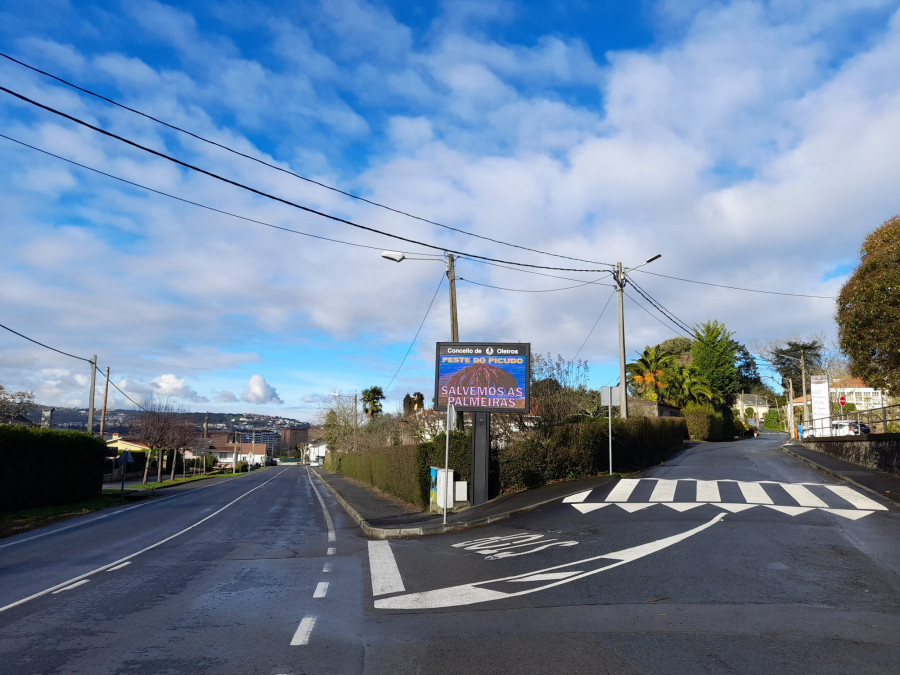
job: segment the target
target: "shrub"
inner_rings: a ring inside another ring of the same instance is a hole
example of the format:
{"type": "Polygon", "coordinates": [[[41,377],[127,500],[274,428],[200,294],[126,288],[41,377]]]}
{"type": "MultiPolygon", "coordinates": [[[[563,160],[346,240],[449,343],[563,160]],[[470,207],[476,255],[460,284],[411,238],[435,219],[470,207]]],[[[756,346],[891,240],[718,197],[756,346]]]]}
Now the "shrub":
{"type": "Polygon", "coordinates": [[[102,485],[106,445],[102,440],[83,432],[32,429],[21,426],[0,426],[0,457],[4,470],[0,478],[0,509],[17,509],[62,504],[88,499],[100,493],[102,485]]]}
{"type": "Polygon", "coordinates": [[[726,420],[723,413],[715,411],[712,406],[706,404],[688,403],[682,411],[687,427],[690,439],[716,441],[725,440],[733,436],[733,422],[731,416],[726,420]]]}

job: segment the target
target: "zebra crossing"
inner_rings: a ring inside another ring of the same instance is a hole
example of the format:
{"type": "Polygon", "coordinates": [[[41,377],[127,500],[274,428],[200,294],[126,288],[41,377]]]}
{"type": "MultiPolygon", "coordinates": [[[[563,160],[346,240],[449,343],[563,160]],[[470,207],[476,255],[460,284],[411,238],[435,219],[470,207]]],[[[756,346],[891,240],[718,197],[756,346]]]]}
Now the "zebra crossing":
{"type": "Polygon", "coordinates": [[[813,483],[789,483],[769,481],[707,480],[694,479],[631,478],[619,480],[602,501],[589,501],[592,494],[602,495],[603,489],[589,490],[564,498],[562,503],[569,504],[583,514],[613,506],[630,513],[661,506],[681,512],[704,506],[713,506],[735,513],[758,507],[771,509],[793,517],[810,511],[824,511],[852,520],[857,520],[878,511],[887,511],[886,507],[848,486],[813,483]]]}

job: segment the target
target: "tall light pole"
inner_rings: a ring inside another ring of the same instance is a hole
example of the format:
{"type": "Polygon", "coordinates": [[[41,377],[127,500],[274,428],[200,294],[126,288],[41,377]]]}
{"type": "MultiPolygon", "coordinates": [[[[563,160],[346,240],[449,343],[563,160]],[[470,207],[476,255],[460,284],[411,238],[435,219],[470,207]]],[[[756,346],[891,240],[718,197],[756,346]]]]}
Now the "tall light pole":
{"type": "Polygon", "coordinates": [[[405,260],[421,260],[442,262],[446,262],[446,272],[449,282],[450,306],[451,342],[459,342],[459,338],[456,295],[455,258],[453,254],[447,254],[445,259],[437,257],[409,257],[401,252],[393,251],[383,251],[381,255],[384,258],[399,263],[405,260]]]}
{"type": "Polygon", "coordinates": [[[620,380],[619,384],[620,402],[620,417],[625,420],[628,416],[627,409],[626,353],[625,342],[624,311],[624,288],[627,282],[626,272],[633,271],[660,258],[662,254],[656,254],[637,267],[627,269],[623,267],[621,262],[617,262],[613,275],[617,291],[619,342],[619,362],[620,380]]]}

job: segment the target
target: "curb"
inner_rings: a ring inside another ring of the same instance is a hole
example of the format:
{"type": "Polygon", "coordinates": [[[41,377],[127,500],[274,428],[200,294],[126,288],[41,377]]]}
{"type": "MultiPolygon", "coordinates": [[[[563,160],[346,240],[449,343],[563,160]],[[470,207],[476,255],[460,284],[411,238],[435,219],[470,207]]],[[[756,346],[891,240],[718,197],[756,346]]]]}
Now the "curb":
{"type": "Polygon", "coordinates": [[[782,445],[778,449],[803,463],[813,468],[828,474],[842,482],[850,484],[884,501],[890,502],[896,506],[900,504],[900,497],[897,498],[883,494],[856,481],[834,470],[817,463],[810,459],[796,453],[791,450],[789,445],[782,445]]]}
{"type": "MultiPolygon", "coordinates": [[[[457,532],[494,523],[502,520],[534,510],[545,505],[584,491],[580,489],[506,512],[470,521],[459,522],[446,525],[442,524],[422,527],[392,528],[374,527],[367,521],[325,480],[316,472],[317,476],[361,529],[364,535],[372,539],[384,540],[388,539],[413,538],[457,532]]],[[[619,479],[611,477],[610,481],[619,479]]]]}

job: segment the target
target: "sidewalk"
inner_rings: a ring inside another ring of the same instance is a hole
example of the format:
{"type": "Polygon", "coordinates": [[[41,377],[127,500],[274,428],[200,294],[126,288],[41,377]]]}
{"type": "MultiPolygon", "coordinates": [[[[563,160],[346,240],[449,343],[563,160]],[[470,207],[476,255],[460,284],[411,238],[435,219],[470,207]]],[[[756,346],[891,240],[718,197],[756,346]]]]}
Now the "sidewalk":
{"type": "Polygon", "coordinates": [[[535,509],[543,505],[583,491],[598,487],[618,479],[601,476],[550,484],[537,488],[499,497],[477,506],[469,507],[447,514],[447,524],[443,525],[443,514],[424,512],[411,505],[383,493],[365,484],[328,471],[320,467],[313,467],[312,471],[321,479],[342,506],[359,525],[365,535],[374,539],[384,539],[414,537],[460,531],[494,522],[535,509]]]}
{"type": "Polygon", "coordinates": [[[868,469],[816,450],[811,449],[795,441],[781,446],[780,450],[819,470],[829,474],[840,481],[850,484],[882,499],[890,501],[895,505],[900,505],[900,476],[872,469],[868,469]]]}
{"type": "MultiPolygon", "coordinates": [[[[369,538],[376,539],[406,538],[460,531],[494,522],[535,509],[550,502],[618,480],[614,477],[600,476],[550,484],[537,488],[499,497],[478,506],[464,508],[447,514],[447,525],[443,524],[443,514],[424,512],[415,507],[361,482],[331,473],[320,467],[310,467],[369,538]]],[[[867,469],[790,441],[779,449],[784,452],[842,482],[848,483],[894,505],[900,505],[900,476],[879,471],[867,469]]]]}

